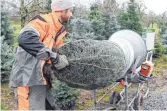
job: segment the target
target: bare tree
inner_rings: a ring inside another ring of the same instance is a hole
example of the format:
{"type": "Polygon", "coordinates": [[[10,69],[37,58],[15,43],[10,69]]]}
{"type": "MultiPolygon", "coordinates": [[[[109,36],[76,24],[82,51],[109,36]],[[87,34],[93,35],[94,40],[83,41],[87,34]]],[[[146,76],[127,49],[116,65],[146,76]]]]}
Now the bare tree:
{"type": "Polygon", "coordinates": [[[137,7],[139,14],[140,18],[144,17],[142,16],[145,15],[145,11],[147,8],[143,2],[141,0],[139,3],[138,1],[137,7]]]}
{"type": "Polygon", "coordinates": [[[105,13],[103,14],[107,13],[111,14],[118,15],[119,11],[119,7],[118,9],[119,4],[117,4],[116,0],[104,0],[103,2],[102,9],[102,13],[105,13]]]}
{"type": "Polygon", "coordinates": [[[42,0],[21,0],[20,4],[20,8],[21,22],[21,27],[25,27],[24,26],[29,20],[31,18],[35,15],[41,13],[47,13],[51,10],[50,3],[51,5],[51,0],[44,1],[42,0]]]}
{"type": "Polygon", "coordinates": [[[150,11],[149,10],[148,14],[144,14],[141,19],[141,21],[143,24],[143,25],[147,27],[148,27],[151,23],[153,28],[153,25],[156,20],[156,14],[154,12],[150,11]]]}
{"type": "Polygon", "coordinates": [[[106,8],[106,10],[110,11],[108,12],[115,11],[117,7],[116,6],[116,1],[114,0],[104,0],[103,5],[104,8],[106,8]]]}

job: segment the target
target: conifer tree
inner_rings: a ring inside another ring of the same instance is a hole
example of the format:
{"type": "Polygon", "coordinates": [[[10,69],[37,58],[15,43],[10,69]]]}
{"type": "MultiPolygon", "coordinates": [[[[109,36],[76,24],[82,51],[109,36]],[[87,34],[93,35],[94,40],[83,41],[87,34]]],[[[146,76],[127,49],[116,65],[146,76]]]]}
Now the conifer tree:
{"type": "Polygon", "coordinates": [[[0,36],[2,37],[0,38],[2,43],[0,49],[1,47],[1,66],[0,64],[1,70],[1,82],[5,82],[9,80],[9,76],[11,72],[12,64],[14,60],[14,52],[12,47],[7,44],[4,40],[5,37],[4,36],[0,36]]]}
{"type": "Polygon", "coordinates": [[[12,45],[13,43],[13,36],[12,33],[13,35],[13,30],[11,29],[9,20],[9,16],[6,9],[3,5],[3,3],[2,1],[1,8],[1,37],[4,36],[5,37],[4,40],[8,45],[12,45]]]}
{"type": "Polygon", "coordinates": [[[130,0],[130,3],[129,1],[127,9],[126,11],[122,11],[120,14],[119,18],[119,22],[121,26],[121,29],[130,29],[140,34],[142,34],[143,28],[142,30],[142,25],[141,25],[139,17],[139,13],[137,9],[137,5],[138,5],[135,0],[130,0]]]}

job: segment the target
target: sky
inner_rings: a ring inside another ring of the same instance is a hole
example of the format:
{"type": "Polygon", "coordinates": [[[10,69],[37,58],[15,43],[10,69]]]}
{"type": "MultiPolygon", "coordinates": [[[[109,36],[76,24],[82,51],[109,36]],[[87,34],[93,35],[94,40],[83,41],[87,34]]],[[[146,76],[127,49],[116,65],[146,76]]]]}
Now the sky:
{"type": "MultiPolygon", "coordinates": [[[[152,11],[157,14],[163,13],[163,12],[167,11],[167,0],[140,0],[144,2],[146,7],[147,7],[147,11],[152,11]]],[[[122,3],[130,0],[115,0],[119,3],[122,3]]]]}
{"type": "MultiPolygon", "coordinates": [[[[160,14],[166,11],[167,11],[167,0],[140,0],[142,1],[144,2],[147,8],[147,11],[152,11],[157,14],[160,14]]],[[[75,0],[76,3],[78,4],[78,3],[87,5],[88,7],[90,3],[90,2],[99,1],[101,0],[75,0]]],[[[118,2],[116,3],[122,4],[123,2],[130,1],[128,0],[115,0],[118,2]]],[[[136,0],[138,1],[140,1],[138,0],[136,0]]]]}
{"type": "Polygon", "coordinates": [[[149,9],[153,11],[158,14],[158,13],[162,13],[166,11],[167,11],[167,0],[145,0],[145,3],[148,8],[149,9]]]}

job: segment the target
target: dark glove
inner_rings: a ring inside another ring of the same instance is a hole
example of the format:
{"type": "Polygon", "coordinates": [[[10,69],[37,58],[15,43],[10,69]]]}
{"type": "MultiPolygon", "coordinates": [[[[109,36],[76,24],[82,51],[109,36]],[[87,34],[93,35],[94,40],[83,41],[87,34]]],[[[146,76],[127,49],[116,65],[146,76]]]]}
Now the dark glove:
{"type": "Polygon", "coordinates": [[[68,65],[69,65],[68,61],[65,55],[59,55],[51,50],[50,48],[46,47],[42,48],[37,54],[36,57],[41,60],[49,60],[50,59],[51,60],[53,65],[56,69],[60,70],[64,68],[68,65]]]}
{"type": "Polygon", "coordinates": [[[56,69],[60,70],[64,68],[69,65],[67,58],[65,55],[58,55],[58,54],[53,52],[50,59],[51,60],[53,65],[56,69]]]}

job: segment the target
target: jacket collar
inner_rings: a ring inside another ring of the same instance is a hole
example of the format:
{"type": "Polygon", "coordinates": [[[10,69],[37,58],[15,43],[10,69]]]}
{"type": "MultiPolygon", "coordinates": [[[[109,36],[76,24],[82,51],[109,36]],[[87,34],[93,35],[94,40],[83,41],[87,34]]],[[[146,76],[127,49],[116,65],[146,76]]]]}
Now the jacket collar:
{"type": "Polygon", "coordinates": [[[52,16],[51,17],[53,21],[53,22],[56,32],[60,30],[63,26],[63,24],[59,21],[57,16],[55,12],[54,11],[48,15],[52,16]]]}

